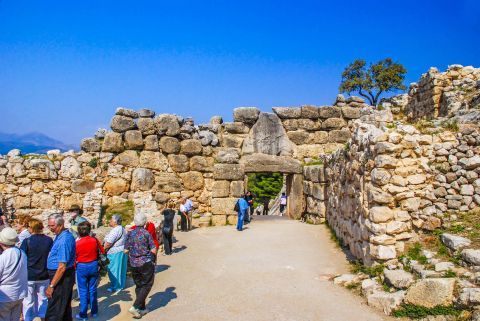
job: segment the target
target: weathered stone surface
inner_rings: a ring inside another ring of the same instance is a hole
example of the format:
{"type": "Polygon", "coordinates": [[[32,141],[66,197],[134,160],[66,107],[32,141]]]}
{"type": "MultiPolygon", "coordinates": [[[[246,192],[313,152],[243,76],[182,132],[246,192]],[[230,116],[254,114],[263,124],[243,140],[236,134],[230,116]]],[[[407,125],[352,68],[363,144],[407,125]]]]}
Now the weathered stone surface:
{"type": "Polygon", "coordinates": [[[384,292],[379,290],[375,290],[367,294],[367,301],[369,306],[382,310],[385,314],[389,315],[390,314],[401,305],[404,299],[405,295],[405,291],[400,291],[393,293],[384,292]]]}
{"type": "Polygon", "coordinates": [[[223,148],[217,151],[216,161],[219,163],[224,163],[233,164],[238,163],[239,159],[240,159],[239,150],[235,148],[223,148]]]}
{"type": "Polygon", "coordinates": [[[188,139],[181,142],[181,147],[180,152],[183,154],[188,155],[186,156],[201,155],[202,153],[202,145],[200,141],[198,140],[192,139],[188,139]]]}
{"type": "Polygon", "coordinates": [[[298,131],[293,131],[287,132],[287,135],[288,137],[293,143],[298,145],[305,144],[309,141],[308,140],[310,134],[307,132],[303,130],[296,130],[298,131]]]}
{"type": "Polygon", "coordinates": [[[468,239],[463,237],[447,233],[442,233],[441,238],[442,242],[449,248],[455,251],[465,247],[467,247],[471,244],[471,240],[468,239]]]}
{"type": "Polygon", "coordinates": [[[476,155],[470,158],[464,158],[459,161],[459,162],[465,169],[470,170],[474,169],[480,166],[480,156],[478,155],[476,155]]]}
{"type": "Polygon", "coordinates": [[[105,152],[119,153],[123,151],[124,149],[122,134],[113,132],[108,132],[105,136],[102,147],[102,151],[105,152]]]}
{"type": "Polygon", "coordinates": [[[169,156],[168,154],[168,161],[172,169],[176,172],[187,172],[189,169],[189,162],[188,158],[184,155],[179,154],[181,155],[170,154],[169,156]]]}
{"type": "Polygon", "coordinates": [[[384,274],[385,280],[389,285],[393,286],[398,289],[405,289],[409,287],[414,281],[414,276],[410,273],[403,270],[384,270],[384,274]]]}
{"type": "Polygon", "coordinates": [[[95,182],[81,179],[77,179],[77,180],[72,181],[71,190],[76,193],[80,193],[84,194],[91,191],[95,188],[95,182]]]}
{"type": "Polygon", "coordinates": [[[133,191],[138,190],[145,191],[150,190],[153,186],[155,182],[155,179],[153,174],[151,170],[150,169],[142,168],[137,168],[133,171],[132,176],[131,188],[133,191]]]}
{"type": "Polygon", "coordinates": [[[374,168],[371,173],[372,182],[377,185],[381,186],[385,185],[390,181],[391,175],[387,170],[379,168],[374,168]]]}
{"type": "Polygon", "coordinates": [[[328,137],[330,142],[343,143],[347,142],[350,139],[351,135],[350,131],[348,130],[333,130],[329,132],[328,137]]]}
{"type": "Polygon", "coordinates": [[[125,132],[124,137],[125,141],[124,145],[126,149],[130,149],[134,150],[136,149],[140,150],[143,149],[144,145],[143,141],[142,134],[139,130],[130,130],[125,132]]]}
{"type": "Polygon", "coordinates": [[[158,135],[177,136],[180,132],[180,127],[177,116],[169,114],[161,114],[154,118],[154,122],[157,130],[158,135]]]}
{"type": "Polygon", "coordinates": [[[437,279],[429,279],[419,280],[408,289],[405,299],[405,302],[415,305],[431,308],[442,305],[445,306],[451,305],[453,301],[453,294],[455,283],[455,279],[450,278],[444,279],[439,278],[437,279]]]}
{"type": "Polygon", "coordinates": [[[279,118],[284,119],[293,119],[300,118],[301,116],[301,108],[295,107],[273,107],[272,109],[273,111],[279,118]]]}
{"type": "Polygon", "coordinates": [[[277,156],[262,154],[253,154],[245,156],[241,159],[241,164],[243,164],[246,172],[269,172],[292,173],[301,173],[303,172],[301,163],[297,160],[289,157],[281,156],[277,156]]]}
{"type": "Polygon", "coordinates": [[[142,167],[161,171],[166,171],[168,167],[168,163],[167,159],[163,154],[159,152],[147,151],[145,150],[140,153],[139,161],[139,165],[142,167]]]}
{"type": "Polygon", "coordinates": [[[155,116],[155,112],[151,110],[147,109],[141,109],[137,111],[139,112],[138,113],[139,117],[144,118],[153,118],[155,116]]]}
{"type": "Polygon", "coordinates": [[[190,168],[192,171],[207,172],[211,172],[213,171],[214,159],[210,157],[198,156],[193,156],[190,160],[190,168]]]}
{"type": "Polygon", "coordinates": [[[158,191],[169,193],[174,192],[179,192],[183,190],[183,187],[180,178],[179,178],[173,173],[157,173],[155,176],[155,184],[158,191]]]}
{"type": "Polygon", "coordinates": [[[249,131],[249,129],[244,123],[240,122],[228,122],[223,124],[226,132],[232,134],[247,134],[249,131]]]}
{"type": "Polygon", "coordinates": [[[202,145],[205,146],[209,145],[216,146],[217,146],[219,142],[218,138],[213,132],[205,130],[198,132],[198,136],[202,145]]]}
{"type": "Polygon", "coordinates": [[[158,151],[159,149],[159,143],[157,135],[149,135],[145,137],[144,142],[144,148],[145,150],[154,151],[158,151]]]}
{"type": "Polygon", "coordinates": [[[104,189],[107,195],[112,196],[116,196],[120,195],[125,192],[127,192],[129,188],[129,184],[128,183],[125,179],[121,178],[109,178],[105,183],[104,189]]]}
{"type": "Polygon", "coordinates": [[[463,306],[470,306],[479,305],[480,303],[480,288],[463,288],[460,293],[458,300],[458,303],[463,306]]]}
{"type": "Polygon", "coordinates": [[[396,258],[396,254],[397,255],[395,246],[391,245],[392,246],[374,245],[376,246],[370,245],[370,252],[373,258],[380,260],[388,260],[396,258]]]}
{"type": "Polygon", "coordinates": [[[347,119],[355,119],[360,118],[361,114],[361,109],[359,108],[355,108],[346,106],[341,108],[342,116],[347,119]]]}
{"type": "Polygon", "coordinates": [[[375,159],[375,166],[377,167],[389,169],[395,168],[397,165],[397,159],[391,156],[387,155],[378,155],[375,159]]]}
{"type": "Polygon", "coordinates": [[[320,118],[319,117],[319,107],[306,105],[301,107],[301,118],[314,119],[320,118]]]}
{"type": "Polygon", "coordinates": [[[243,165],[237,164],[215,164],[214,167],[214,171],[213,173],[214,179],[219,180],[241,180],[243,179],[245,174],[244,167],[243,165]]]}
{"type": "Polygon", "coordinates": [[[315,131],[317,132],[310,133],[309,136],[308,140],[305,142],[303,143],[310,144],[324,144],[328,142],[328,132],[324,131],[315,131]]]}
{"type": "Polygon", "coordinates": [[[181,178],[182,178],[183,184],[186,189],[195,191],[198,190],[202,189],[204,185],[204,181],[202,173],[195,171],[188,171],[190,172],[180,174],[181,178]]]}
{"type": "Polygon", "coordinates": [[[81,140],[81,150],[85,151],[86,152],[99,152],[101,149],[101,143],[95,139],[93,138],[86,138],[81,140]]]}
{"type": "Polygon", "coordinates": [[[211,205],[211,210],[212,214],[216,215],[221,214],[238,214],[234,211],[234,207],[237,200],[237,198],[212,198],[211,205]]]}
{"type": "Polygon", "coordinates": [[[393,203],[394,199],[389,193],[385,192],[378,188],[376,188],[372,186],[368,190],[368,198],[370,203],[383,204],[388,204],[393,203]]]}
{"type": "Polygon", "coordinates": [[[154,200],[158,203],[159,203],[163,204],[167,202],[170,198],[169,194],[164,192],[156,192],[154,198],[154,200]]]}
{"type": "Polygon", "coordinates": [[[462,259],[466,262],[473,265],[478,266],[480,266],[480,250],[472,249],[464,249],[462,252],[462,259]]]}
{"type": "Polygon", "coordinates": [[[53,195],[46,193],[36,193],[32,195],[31,204],[32,208],[47,209],[51,209],[55,204],[55,199],[53,195]]]}
{"type": "Polygon", "coordinates": [[[137,122],[138,129],[140,130],[143,135],[152,135],[156,134],[157,130],[154,120],[150,118],[139,118],[137,122]]]}
{"type": "Polygon", "coordinates": [[[171,137],[161,137],[159,145],[162,151],[169,154],[175,154],[180,152],[180,143],[177,138],[171,137]]]}
{"type": "Polygon", "coordinates": [[[118,107],[116,110],[116,115],[120,115],[136,119],[137,118],[139,117],[138,113],[132,109],[130,109],[122,107],[118,107]]]}
{"type": "Polygon", "coordinates": [[[241,148],[244,141],[244,138],[237,135],[223,134],[222,136],[221,143],[222,147],[231,148],[241,148]]]}
{"type": "Polygon", "coordinates": [[[212,188],[212,197],[215,198],[227,197],[229,196],[230,188],[230,181],[222,180],[220,181],[215,181],[212,188]]]}
{"type": "Polygon", "coordinates": [[[324,120],[321,125],[321,128],[326,129],[341,129],[347,126],[347,123],[341,118],[329,118],[325,120],[324,120]]]}
{"type": "Polygon", "coordinates": [[[117,155],[112,161],[114,163],[120,164],[124,166],[132,167],[136,167],[139,163],[139,160],[138,151],[128,150],[117,155]]]}
{"type": "Polygon", "coordinates": [[[76,178],[80,176],[82,174],[82,170],[80,165],[78,161],[73,157],[67,157],[61,161],[61,166],[59,171],[59,175],[65,178],[76,178]]]}
{"type": "Polygon", "coordinates": [[[125,132],[129,130],[136,129],[137,127],[135,122],[132,118],[124,116],[118,115],[117,115],[113,117],[110,125],[112,130],[115,132],[121,133],[125,132]]]}
{"type": "Polygon", "coordinates": [[[375,206],[371,208],[370,207],[370,212],[369,216],[373,223],[380,223],[387,222],[390,220],[392,220],[395,216],[394,212],[388,207],[384,206],[375,206]]]}
{"type": "Polygon", "coordinates": [[[242,153],[245,154],[259,153],[284,156],[292,154],[294,145],[289,139],[279,118],[275,114],[269,113],[260,113],[258,120],[252,128],[249,135],[244,141],[243,146],[242,153]]]}
{"type": "Polygon", "coordinates": [[[335,118],[341,118],[341,109],[337,107],[326,106],[322,106],[324,107],[319,108],[319,117],[324,119],[335,118]]]}
{"type": "Polygon", "coordinates": [[[257,120],[260,113],[259,109],[255,107],[240,107],[234,109],[234,121],[237,122],[242,122],[246,124],[254,124],[257,120]]]}

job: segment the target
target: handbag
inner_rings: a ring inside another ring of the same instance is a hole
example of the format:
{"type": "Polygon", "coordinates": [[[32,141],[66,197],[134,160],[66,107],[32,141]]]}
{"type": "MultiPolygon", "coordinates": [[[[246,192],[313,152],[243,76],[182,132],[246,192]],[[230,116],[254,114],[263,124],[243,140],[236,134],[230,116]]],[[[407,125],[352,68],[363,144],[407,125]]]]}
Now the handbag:
{"type": "Polygon", "coordinates": [[[99,239],[96,239],[97,243],[97,260],[99,267],[100,270],[106,271],[107,267],[110,262],[106,254],[101,253],[100,248],[100,244],[98,240],[99,239]]]}

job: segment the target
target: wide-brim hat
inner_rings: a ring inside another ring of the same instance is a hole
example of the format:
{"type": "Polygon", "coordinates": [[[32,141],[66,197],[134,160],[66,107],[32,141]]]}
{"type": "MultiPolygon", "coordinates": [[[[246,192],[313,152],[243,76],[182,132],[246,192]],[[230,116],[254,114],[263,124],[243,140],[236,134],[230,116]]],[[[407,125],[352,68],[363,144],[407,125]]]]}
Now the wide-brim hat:
{"type": "Polygon", "coordinates": [[[77,213],[82,214],[83,212],[83,211],[80,207],[79,205],[73,204],[68,211],[69,212],[79,212],[77,213]]]}
{"type": "Polygon", "coordinates": [[[12,246],[19,242],[18,235],[16,231],[13,228],[7,227],[0,232],[0,243],[5,245],[12,246]]]}

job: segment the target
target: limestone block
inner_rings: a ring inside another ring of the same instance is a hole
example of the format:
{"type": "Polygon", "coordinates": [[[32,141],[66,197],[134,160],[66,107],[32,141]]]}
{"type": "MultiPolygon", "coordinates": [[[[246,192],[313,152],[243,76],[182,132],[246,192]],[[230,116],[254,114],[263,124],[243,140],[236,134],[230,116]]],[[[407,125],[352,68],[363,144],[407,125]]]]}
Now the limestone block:
{"type": "Polygon", "coordinates": [[[297,122],[298,129],[300,129],[308,131],[315,131],[320,129],[321,127],[321,123],[315,120],[310,119],[306,119],[300,118],[302,119],[298,119],[297,122]]]}
{"type": "Polygon", "coordinates": [[[377,155],[379,156],[375,157],[375,166],[381,168],[391,169],[396,167],[397,163],[397,159],[391,156],[387,155],[377,155]]]}
{"type": "Polygon", "coordinates": [[[157,135],[149,135],[145,137],[144,142],[144,149],[150,151],[158,151],[159,149],[159,143],[157,135]]]}
{"type": "MultiPolygon", "coordinates": [[[[472,288],[463,288],[460,293],[458,300],[459,303],[463,306],[475,306],[480,304],[480,288],[476,288],[470,287],[472,288]]],[[[477,313],[477,318],[472,318],[473,321],[478,320],[476,321],[480,320],[480,317],[477,313]]]]}
{"type": "Polygon", "coordinates": [[[101,143],[95,139],[93,138],[86,138],[81,140],[81,150],[85,151],[86,152],[99,152],[101,149],[101,143]]]}
{"type": "Polygon", "coordinates": [[[61,161],[61,167],[59,171],[59,175],[65,178],[75,178],[79,177],[82,173],[82,171],[80,163],[73,157],[69,156],[70,157],[67,157],[61,161]]]}
{"type": "Polygon", "coordinates": [[[117,155],[112,161],[112,163],[116,164],[120,164],[124,166],[133,167],[137,167],[139,163],[139,157],[137,151],[131,150],[127,150],[117,155]]]}
{"type": "Polygon", "coordinates": [[[328,138],[330,142],[340,143],[344,143],[348,141],[351,137],[351,134],[349,130],[333,130],[329,132],[328,137],[328,138]]]}
{"type": "Polygon", "coordinates": [[[454,251],[456,251],[462,248],[467,247],[471,244],[471,240],[467,238],[447,233],[443,233],[441,236],[441,240],[446,246],[454,251]]]}
{"type": "Polygon", "coordinates": [[[290,140],[295,144],[299,145],[308,143],[309,133],[303,130],[296,130],[298,131],[293,131],[287,132],[287,135],[290,140]]]}
{"type": "Polygon", "coordinates": [[[241,196],[244,192],[244,182],[242,181],[232,181],[230,187],[230,193],[231,197],[235,197],[237,198],[241,196]]]}
{"type": "Polygon", "coordinates": [[[184,173],[180,174],[181,178],[182,178],[183,184],[186,189],[195,191],[198,190],[202,189],[204,185],[204,179],[202,173],[195,171],[191,171],[184,173]]]}
{"type": "Polygon", "coordinates": [[[227,222],[229,225],[233,225],[236,226],[238,217],[238,215],[228,215],[227,218],[227,222]]]}
{"type": "Polygon", "coordinates": [[[202,145],[200,141],[195,139],[186,139],[188,140],[183,140],[180,144],[181,147],[180,152],[188,156],[199,155],[201,155],[203,150],[202,145]]]}
{"type": "Polygon", "coordinates": [[[31,206],[31,198],[28,196],[16,196],[15,198],[14,205],[16,209],[30,208],[31,206]]]}
{"type": "Polygon", "coordinates": [[[33,194],[31,201],[31,208],[47,209],[51,209],[55,204],[55,199],[53,195],[46,193],[35,193],[37,194],[33,194]]]}
{"type": "Polygon", "coordinates": [[[414,281],[414,276],[410,273],[403,270],[389,270],[385,269],[384,272],[385,281],[390,285],[398,289],[407,289],[414,281]]]}
{"type": "Polygon", "coordinates": [[[169,154],[175,154],[180,152],[180,144],[177,138],[171,137],[163,137],[159,139],[161,140],[159,145],[162,151],[169,154]]]}
{"type": "Polygon", "coordinates": [[[161,192],[170,193],[175,192],[179,192],[183,190],[183,187],[180,179],[173,173],[167,173],[161,172],[163,173],[157,173],[155,176],[155,185],[157,190],[161,192]]]}
{"type": "Polygon", "coordinates": [[[119,133],[123,133],[129,130],[132,130],[137,128],[136,124],[133,118],[119,115],[116,115],[112,118],[110,126],[113,131],[119,133]]]}
{"type": "Polygon", "coordinates": [[[296,119],[301,117],[301,108],[295,107],[273,107],[272,109],[273,111],[279,118],[284,119],[296,119]]]}
{"type": "Polygon", "coordinates": [[[155,178],[151,170],[150,169],[142,168],[135,168],[132,174],[132,178],[131,187],[132,191],[138,191],[136,190],[146,191],[151,189],[155,183],[155,178]]]}
{"type": "Polygon", "coordinates": [[[425,183],[426,179],[426,175],[422,174],[414,174],[416,175],[411,175],[407,177],[407,179],[408,183],[413,185],[417,185],[425,183]]]}
{"type": "Polygon", "coordinates": [[[230,188],[230,181],[222,180],[218,180],[214,182],[212,190],[212,197],[215,198],[227,197],[229,196],[230,188]]]}
{"type": "Polygon", "coordinates": [[[321,106],[323,107],[319,108],[319,117],[324,119],[335,118],[341,118],[341,110],[339,107],[325,106],[321,106]]]}
{"type": "Polygon", "coordinates": [[[214,167],[214,179],[219,180],[243,180],[245,174],[244,170],[244,166],[239,164],[215,164],[214,167]]]}
{"type": "Polygon", "coordinates": [[[212,226],[225,226],[227,223],[227,215],[212,215],[211,220],[212,218],[212,226]]]}
{"type": "Polygon", "coordinates": [[[355,119],[360,118],[361,114],[361,109],[347,106],[343,107],[341,109],[342,116],[346,119],[355,119]]]}
{"type": "Polygon", "coordinates": [[[369,203],[384,204],[388,204],[393,203],[394,199],[389,193],[385,192],[378,188],[372,187],[374,186],[369,186],[368,189],[368,197],[369,203]]]}
{"type": "Polygon", "coordinates": [[[193,156],[190,160],[190,168],[192,171],[207,172],[211,172],[213,171],[214,159],[211,157],[197,156],[193,156]]]}
{"type": "MultiPolygon", "coordinates": [[[[241,164],[244,166],[244,170],[248,172],[269,172],[292,173],[303,173],[302,165],[299,161],[290,157],[282,156],[278,156],[262,154],[252,154],[244,156],[241,160],[241,164]]],[[[216,164],[215,167],[219,165],[227,165],[225,164],[216,164]]],[[[243,179],[243,172],[242,174],[242,177],[237,180],[243,179]]]]}
{"type": "Polygon", "coordinates": [[[328,142],[328,132],[324,131],[315,131],[317,132],[310,133],[308,139],[303,143],[308,144],[324,144],[328,142]]]}
{"type": "Polygon", "coordinates": [[[125,141],[124,145],[126,149],[133,149],[131,150],[139,149],[139,150],[143,149],[144,144],[143,142],[142,133],[138,130],[129,130],[125,132],[124,137],[125,141]]]}
{"type": "Polygon", "coordinates": [[[238,163],[239,159],[240,159],[239,150],[235,148],[220,148],[222,149],[218,149],[216,160],[219,163],[224,163],[233,164],[238,163]]]}
{"type": "Polygon", "coordinates": [[[388,207],[384,206],[375,206],[371,208],[370,207],[369,216],[372,222],[376,223],[380,223],[387,222],[393,219],[395,215],[393,211],[388,207]]]}
{"type": "Polygon", "coordinates": [[[370,248],[370,252],[373,258],[381,260],[388,260],[396,258],[396,249],[394,245],[389,246],[377,245],[372,245],[371,243],[370,248]]]}
{"type": "Polygon", "coordinates": [[[168,163],[167,159],[163,154],[159,152],[149,151],[142,151],[140,154],[139,160],[139,164],[141,167],[162,171],[166,171],[168,167],[168,163]]]}
{"type": "Polygon", "coordinates": [[[332,129],[341,129],[347,126],[347,125],[346,121],[341,118],[328,118],[322,122],[321,127],[323,129],[331,130],[332,129]]]}
{"type": "Polygon", "coordinates": [[[453,300],[453,294],[455,283],[455,279],[451,278],[438,278],[434,279],[427,279],[419,280],[408,289],[405,299],[405,302],[415,305],[431,308],[438,306],[447,306],[452,304],[453,300]]]}
{"type": "Polygon", "coordinates": [[[258,108],[254,107],[240,107],[234,109],[234,121],[237,122],[241,122],[247,124],[254,124],[257,120],[261,111],[258,108]]]}
{"type": "Polygon", "coordinates": [[[227,122],[223,124],[223,125],[226,132],[232,134],[248,134],[249,130],[248,126],[241,122],[227,122]]]}
{"type": "Polygon", "coordinates": [[[244,138],[236,135],[224,134],[223,134],[221,138],[221,145],[222,147],[231,148],[241,148],[244,141],[244,138]]]}
{"type": "Polygon", "coordinates": [[[180,127],[177,116],[169,114],[160,114],[154,118],[154,122],[157,130],[158,135],[177,136],[180,132],[180,127]]]}
{"type": "Polygon", "coordinates": [[[112,196],[118,196],[125,192],[128,192],[129,188],[129,184],[128,183],[125,179],[121,178],[110,178],[105,182],[104,189],[107,195],[112,196]]]}
{"type": "Polygon", "coordinates": [[[374,168],[371,173],[371,178],[373,183],[377,185],[381,186],[385,185],[390,181],[391,175],[387,170],[380,168],[374,168]]]}
{"type": "Polygon", "coordinates": [[[401,150],[401,146],[388,142],[377,142],[375,146],[375,150],[377,154],[384,154],[393,153],[397,152],[401,150]]]}
{"type": "Polygon", "coordinates": [[[418,211],[420,203],[420,198],[416,197],[410,197],[400,202],[400,206],[402,210],[413,212],[418,211]]]}
{"type": "Polygon", "coordinates": [[[105,136],[102,147],[102,151],[105,152],[119,153],[123,151],[124,149],[122,134],[113,132],[107,132],[105,136]]]}
{"type": "Polygon", "coordinates": [[[225,215],[232,215],[237,214],[234,210],[235,203],[237,202],[237,198],[212,198],[211,205],[212,209],[211,210],[214,215],[220,214],[225,215]]]}
{"type": "Polygon", "coordinates": [[[150,118],[140,118],[139,120],[138,118],[137,124],[138,128],[144,136],[149,135],[156,135],[157,131],[157,129],[154,120],[150,118]]]}
{"type": "Polygon", "coordinates": [[[76,193],[79,193],[84,194],[91,191],[95,189],[95,182],[81,179],[77,179],[77,180],[72,181],[71,190],[76,193]]]}
{"type": "Polygon", "coordinates": [[[134,110],[122,107],[118,107],[116,110],[115,114],[118,115],[129,117],[135,119],[139,117],[139,114],[135,111],[134,110]]]}
{"type": "Polygon", "coordinates": [[[176,172],[187,172],[189,169],[189,162],[188,157],[184,155],[179,155],[171,154],[169,155],[168,156],[168,161],[172,169],[176,172]]]}
{"type": "Polygon", "coordinates": [[[480,250],[472,249],[465,249],[461,252],[462,256],[462,259],[466,262],[472,265],[479,266],[480,266],[480,250]]]}
{"type": "Polygon", "coordinates": [[[155,116],[155,112],[151,110],[147,109],[141,109],[137,111],[139,112],[138,113],[139,117],[144,118],[153,118],[155,116]]]}
{"type": "Polygon", "coordinates": [[[312,119],[318,119],[319,117],[319,108],[316,106],[312,106],[308,105],[306,106],[302,106],[301,109],[301,118],[312,119]]]}

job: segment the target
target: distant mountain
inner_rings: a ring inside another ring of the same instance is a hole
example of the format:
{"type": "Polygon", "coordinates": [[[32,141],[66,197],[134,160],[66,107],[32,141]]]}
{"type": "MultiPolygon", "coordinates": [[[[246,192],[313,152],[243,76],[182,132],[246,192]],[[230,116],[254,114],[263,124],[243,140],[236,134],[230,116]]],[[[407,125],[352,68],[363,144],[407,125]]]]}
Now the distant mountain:
{"type": "Polygon", "coordinates": [[[20,149],[23,154],[32,153],[45,153],[49,150],[55,149],[59,149],[63,152],[72,149],[77,150],[78,148],[72,145],[69,145],[38,132],[33,132],[25,134],[12,134],[4,133],[0,132],[0,154],[7,154],[10,150],[15,149],[20,149]]]}

